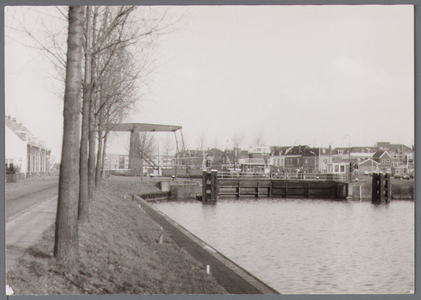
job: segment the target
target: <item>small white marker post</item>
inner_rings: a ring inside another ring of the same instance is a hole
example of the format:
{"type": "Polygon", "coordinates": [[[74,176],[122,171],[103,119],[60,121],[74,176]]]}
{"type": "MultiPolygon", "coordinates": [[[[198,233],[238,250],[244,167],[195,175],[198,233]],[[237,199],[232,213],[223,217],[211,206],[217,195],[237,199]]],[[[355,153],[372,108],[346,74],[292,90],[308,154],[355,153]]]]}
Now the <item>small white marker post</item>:
{"type": "Polygon", "coordinates": [[[206,267],[206,271],[209,276],[210,273],[210,265],[207,265],[206,267]]]}
{"type": "Polygon", "coordinates": [[[13,295],[14,293],[13,289],[8,285],[6,285],[6,295],[13,295]]]}

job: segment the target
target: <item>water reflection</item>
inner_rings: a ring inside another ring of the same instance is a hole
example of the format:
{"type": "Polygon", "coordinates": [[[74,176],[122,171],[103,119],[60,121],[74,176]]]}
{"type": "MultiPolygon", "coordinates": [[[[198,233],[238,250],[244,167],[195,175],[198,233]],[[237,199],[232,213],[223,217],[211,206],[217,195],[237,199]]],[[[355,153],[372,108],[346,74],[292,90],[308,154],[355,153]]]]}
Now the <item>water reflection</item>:
{"type": "Polygon", "coordinates": [[[249,199],[247,200],[223,200],[211,205],[203,205],[199,202],[178,202],[162,203],[155,205],[161,210],[183,226],[283,294],[365,293],[407,293],[414,288],[414,203],[407,201],[393,201],[387,205],[373,205],[369,202],[346,202],[300,199],[249,199]]]}

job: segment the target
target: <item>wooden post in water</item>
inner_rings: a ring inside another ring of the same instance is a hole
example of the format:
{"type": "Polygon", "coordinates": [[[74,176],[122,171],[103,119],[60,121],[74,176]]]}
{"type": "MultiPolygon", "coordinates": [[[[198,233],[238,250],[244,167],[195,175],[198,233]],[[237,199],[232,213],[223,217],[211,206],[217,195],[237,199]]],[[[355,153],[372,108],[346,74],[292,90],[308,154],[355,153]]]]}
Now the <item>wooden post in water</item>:
{"type": "Polygon", "coordinates": [[[211,201],[216,201],[218,197],[218,183],[217,174],[217,170],[211,170],[211,201]]]}
{"type": "Polygon", "coordinates": [[[388,174],[385,175],[381,174],[377,174],[373,173],[372,184],[372,203],[389,203],[391,199],[391,186],[390,175],[388,174]]]}
{"type": "Polygon", "coordinates": [[[206,170],[204,170],[202,174],[202,201],[203,203],[212,201],[216,201],[218,196],[218,188],[217,175],[217,171],[213,170],[210,172],[206,170]]]}

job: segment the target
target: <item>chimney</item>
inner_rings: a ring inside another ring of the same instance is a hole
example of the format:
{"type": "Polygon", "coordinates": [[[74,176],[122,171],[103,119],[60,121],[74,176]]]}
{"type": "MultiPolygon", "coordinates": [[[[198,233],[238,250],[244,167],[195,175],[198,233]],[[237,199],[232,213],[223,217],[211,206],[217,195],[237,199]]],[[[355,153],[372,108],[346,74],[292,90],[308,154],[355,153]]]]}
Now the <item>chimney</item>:
{"type": "Polygon", "coordinates": [[[22,126],[24,124],[22,122],[18,122],[20,123],[18,124],[22,126]]]}
{"type": "Polygon", "coordinates": [[[16,118],[15,117],[11,119],[13,120],[11,121],[16,122],[16,118]]]}
{"type": "Polygon", "coordinates": [[[11,120],[11,116],[9,115],[7,116],[9,120],[11,120]]]}

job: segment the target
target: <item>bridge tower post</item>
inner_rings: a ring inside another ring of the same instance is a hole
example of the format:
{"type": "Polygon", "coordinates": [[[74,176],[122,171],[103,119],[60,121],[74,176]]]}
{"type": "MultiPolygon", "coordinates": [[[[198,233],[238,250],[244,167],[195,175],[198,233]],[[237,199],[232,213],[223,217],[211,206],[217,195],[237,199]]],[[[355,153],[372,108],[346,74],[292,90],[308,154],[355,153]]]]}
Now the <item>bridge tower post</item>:
{"type": "Polygon", "coordinates": [[[130,138],[129,159],[129,163],[130,175],[135,176],[139,176],[143,177],[142,162],[142,160],[140,152],[139,153],[140,147],[140,143],[139,130],[135,127],[134,127],[130,134],[130,138]]]}

